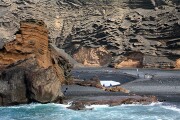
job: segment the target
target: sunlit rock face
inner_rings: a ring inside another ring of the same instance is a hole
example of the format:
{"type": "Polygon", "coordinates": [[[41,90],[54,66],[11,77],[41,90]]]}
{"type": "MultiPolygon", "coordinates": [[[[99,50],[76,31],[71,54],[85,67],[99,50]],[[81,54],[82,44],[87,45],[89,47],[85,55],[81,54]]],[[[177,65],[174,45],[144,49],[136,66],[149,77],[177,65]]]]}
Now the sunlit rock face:
{"type": "Polygon", "coordinates": [[[111,62],[112,57],[110,53],[104,48],[103,47],[95,48],[85,48],[83,47],[77,51],[73,56],[74,59],[86,66],[94,67],[98,67],[102,66],[107,65],[111,62]]]}
{"type": "Polygon", "coordinates": [[[115,65],[115,68],[135,68],[140,67],[140,62],[136,60],[128,59],[129,60],[125,60],[120,63],[115,65]]]}
{"type": "Polygon", "coordinates": [[[60,102],[63,95],[61,91],[61,84],[67,80],[68,76],[67,77],[70,68],[68,60],[62,56],[59,52],[58,56],[55,49],[49,49],[48,35],[48,31],[47,27],[43,21],[33,19],[29,19],[20,23],[20,30],[15,33],[16,39],[10,42],[8,42],[2,45],[0,51],[0,101],[1,99],[0,106],[16,105],[19,104],[34,102],[46,103],[53,102],[60,102]]]}
{"type": "Polygon", "coordinates": [[[117,68],[135,68],[142,67],[144,58],[144,55],[142,53],[138,52],[133,52],[131,53],[125,57],[118,59],[117,63],[116,61],[114,67],[117,68]]]}
{"type": "Polygon", "coordinates": [[[21,25],[19,33],[16,34],[16,38],[15,40],[8,43],[4,45],[4,50],[0,52],[1,59],[0,60],[0,65],[7,65],[11,64],[20,60],[23,60],[31,57],[34,56],[37,58],[38,64],[42,67],[47,68],[52,65],[50,57],[50,52],[48,49],[48,31],[46,27],[42,21],[37,21],[37,24],[35,20],[29,21],[31,20],[19,23],[21,24],[21,25]]]}
{"type": "Polygon", "coordinates": [[[177,59],[176,62],[176,68],[180,69],[180,59],[177,59]]]}
{"type": "MultiPolygon", "coordinates": [[[[175,68],[176,59],[178,59],[180,55],[179,50],[180,14],[179,16],[180,6],[179,0],[50,0],[52,1],[46,0],[0,0],[0,39],[6,42],[14,40],[15,34],[19,28],[19,22],[26,19],[31,19],[31,18],[43,20],[47,25],[49,32],[49,39],[52,43],[56,43],[58,47],[63,49],[72,56],[75,54],[74,51],[78,51],[81,47],[90,48],[104,47],[112,56],[112,63],[118,60],[116,58],[125,58],[130,52],[139,52],[143,53],[145,57],[150,55],[155,61],[157,57],[164,58],[159,61],[162,65],[155,65],[156,67],[171,66],[171,68],[175,68]]],[[[150,67],[154,66],[153,63],[147,64],[147,60],[143,66],[150,67]]]]}

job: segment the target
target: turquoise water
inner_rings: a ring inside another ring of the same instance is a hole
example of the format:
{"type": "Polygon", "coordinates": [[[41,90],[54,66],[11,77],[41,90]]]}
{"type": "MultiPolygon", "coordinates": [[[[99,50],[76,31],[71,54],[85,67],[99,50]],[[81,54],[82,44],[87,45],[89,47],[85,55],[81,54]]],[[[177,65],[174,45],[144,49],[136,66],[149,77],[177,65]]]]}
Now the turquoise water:
{"type": "Polygon", "coordinates": [[[75,111],[67,109],[65,105],[51,104],[43,104],[45,105],[39,104],[34,104],[17,106],[9,107],[0,107],[0,120],[180,120],[180,109],[178,106],[174,104],[170,104],[158,103],[159,104],[143,105],[124,105],[113,107],[109,107],[105,105],[103,106],[89,106],[94,108],[93,110],[81,111],[75,111]]]}

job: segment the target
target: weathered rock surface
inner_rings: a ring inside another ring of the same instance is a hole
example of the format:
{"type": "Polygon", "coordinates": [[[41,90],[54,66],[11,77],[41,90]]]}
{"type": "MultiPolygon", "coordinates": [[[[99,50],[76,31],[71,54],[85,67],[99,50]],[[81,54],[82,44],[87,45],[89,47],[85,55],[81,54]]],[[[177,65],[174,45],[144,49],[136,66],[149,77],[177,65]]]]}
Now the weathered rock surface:
{"type": "Polygon", "coordinates": [[[63,56],[54,56],[54,51],[49,49],[48,38],[48,31],[46,26],[43,21],[30,19],[25,21],[21,22],[20,27],[20,31],[16,33],[16,39],[12,41],[5,44],[2,48],[0,52],[0,87],[0,105],[11,105],[24,103],[35,102],[47,103],[50,102],[61,102],[61,98],[63,95],[61,91],[61,84],[69,77],[67,74],[71,68],[70,65],[63,56]]]}
{"type": "Polygon", "coordinates": [[[15,33],[19,28],[19,22],[23,20],[32,18],[41,19],[47,23],[47,26],[50,33],[50,41],[56,44],[59,48],[65,48],[65,51],[74,57],[78,61],[87,65],[105,65],[103,64],[99,64],[100,60],[96,60],[101,57],[94,58],[83,56],[86,60],[85,62],[81,60],[80,53],[91,53],[90,51],[96,51],[92,53],[95,53],[100,51],[96,48],[102,47],[106,50],[106,54],[111,54],[112,55],[111,65],[114,66],[122,62],[118,67],[156,67],[171,68],[178,67],[175,62],[180,58],[179,46],[180,18],[180,7],[179,0],[50,0],[52,1],[46,0],[12,0],[14,1],[6,0],[0,0],[0,40],[6,41],[12,41],[15,33]],[[135,57],[137,52],[143,53],[142,54],[143,61],[139,61],[134,58],[129,59],[129,55],[133,52],[135,57]],[[150,57],[153,60],[146,59],[150,57]],[[125,63],[125,65],[124,61],[129,61],[125,63]]]}
{"type": "Polygon", "coordinates": [[[176,62],[176,68],[180,68],[180,59],[177,59],[176,62]]]}
{"type": "Polygon", "coordinates": [[[112,55],[104,48],[103,47],[95,48],[83,48],[82,46],[82,48],[77,51],[77,52],[73,54],[73,57],[76,61],[77,59],[77,62],[81,63],[86,66],[93,67],[107,66],[107,65],[111,63],[112,59],[112,55]]]}
{"type": "MultiPolygon", "coordinates": [[[[74,101],[70,107],[68,107],[69,109],[78,110],[90,110],[85,107],[87,106],[94,105],[104,105],[115,106],[125,104],[149,104],[153,102],[157,102],[157,98],[153,96],[147,97],[143,97],[135,95],[136,96],[102,96],[90,97],[86,97],[78,98],[75,100],[74,101]]],[[[91,110],[92,109],[94,108],[89,109],[91,110]]]]}
{"type": "Polygon", "coordinates": [[[109,87],[105,88],[105,91],[113,92],[117,92],[130,93],[130,91],[120,86],[115,86],[117,87],[109,87]]]}
{"type": "Polygon", "coordinates": [[[82,81],[78,80],[74,80],[73,84],[79,85],[82,86],[87,86],[94,87],[98,88],[103,89],[103,87],[100,82],[99,78],[94,77],[89,80],[84,80],[82,81]]]}

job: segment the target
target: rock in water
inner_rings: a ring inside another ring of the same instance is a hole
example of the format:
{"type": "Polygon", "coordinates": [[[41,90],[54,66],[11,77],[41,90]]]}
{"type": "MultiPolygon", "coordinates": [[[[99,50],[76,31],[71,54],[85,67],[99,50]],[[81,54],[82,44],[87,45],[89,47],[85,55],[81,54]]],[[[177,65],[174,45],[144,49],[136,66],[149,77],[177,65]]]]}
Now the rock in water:
{"type": "Polygon", "coordinates": [[[71,66],[68,62],[64,57],[58,58],[60,55],[60,53],[58,57],[53,56],[53,50],[49,49],[48,44],[48,31],[46,26],[43,21],[31,19],[20,22],[20,30],[16,34],[16,39],[10,42],[6,43],[0,52],[0,69],[1,67],[0,76],[0,105],[6,106],[7,105],[11,105],[24,103],[35,102],[45,103],[54,102],[60,102],[63,95],[61,91],[61,85],[63,81],[64,83],[67,76],[66,71],[70,71],[71,66]],[[58,60],[58,62],[54,62],[58,60]]]}

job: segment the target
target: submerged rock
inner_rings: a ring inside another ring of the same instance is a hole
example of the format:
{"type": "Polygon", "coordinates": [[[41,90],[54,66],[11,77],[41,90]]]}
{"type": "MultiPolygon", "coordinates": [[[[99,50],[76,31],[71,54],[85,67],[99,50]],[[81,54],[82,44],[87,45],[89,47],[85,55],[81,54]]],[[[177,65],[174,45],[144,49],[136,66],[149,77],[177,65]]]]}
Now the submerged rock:
{"type": "Polygon", "coordinates": [[[49,49],[48,38],[48,31],[46,26],[43,21],[31,19],[30,20],[22,21],[20,25],[20,31],[16,33],[16,38],[15,40],[5,44],[3,48],[0,52],[0,67],[2,68],[0,71],[0,105],[11,105],[24,103],[35,102],[45,103],[52,102],[61,102],[61,98],[63,95],[61,91],[61,84],[68,78],[67,71],[70,71],[70,65],[68,61],[63,57],[59,53],[59,56],[53,56],[53,50],[49,49]],[[58,58],[61,57],[61,59],[58,58]]]}

